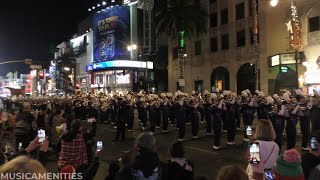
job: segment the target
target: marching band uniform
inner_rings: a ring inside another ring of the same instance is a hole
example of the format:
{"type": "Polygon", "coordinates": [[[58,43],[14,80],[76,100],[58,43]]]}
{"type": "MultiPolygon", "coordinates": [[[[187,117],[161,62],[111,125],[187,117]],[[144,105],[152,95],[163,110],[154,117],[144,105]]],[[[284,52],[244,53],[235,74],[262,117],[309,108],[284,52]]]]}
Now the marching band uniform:
{"type": "Polygon", "coordinates": [[[302,142],[301,147],[303,150],[307,150],[310,134],[310,120],[308,116],[308,112],[307,103],[306,104],[305,99],[302,95],[302,94],[301,90],[296,90],[297,97],[295,98],[298,100],[297,111],[298,118],[300,122],[300,126],[302,135],[302,142]]]}
{"type": "Polygon", "coordinates": [[[270,119],[276,134],[276,137],[275,141],[279,147],[280,151],[281,150],[282,144],[282,139],[284,127],[283,128],[285,119],[284,117],[279,115],[278,107],[277,104],[274,104],[270,113],[269,112],[269,117],[270,119]]]}
{"type": "Polygon", "coordinates": [[[199,114],[198,109],[199,103],[196,102],[195,99],[192,99],[190,102],[189,106],[190,112],[191,125],[192,129],[192,133],[193,139],[197,139],[198,138],[199,124],[199,119],[198,112],[199,114]]]}
{"type": "Polygon", "coordinates": [[[203,105],[204,106],[204,110],[206,125],[206,135],[211,135],[212,131],[212,121],[211,106],[212,104],[210,103],[208,95],[206,93],[205,97],[205,101],[203,105]]]}
{"type": "Polygon", "coordinates": [[[164,102],[163,101],[161,105],[162,115],[163,131],[161,132],[165,133],[168,133],[168,121],[170,110],[170,103],[168,99],[165,99],[164,102]]]}
{"type": "Polygon", "coordinates": [[[213,148],[217,150],[218,149],[220,149],[221,131],[222,125],[222,117],[223,109],[222,111],[223,105],[223,101],[220,101],[220,103],[217,100],[217,103],[214,102],[211,108],[212,108],[213,120],[214,138],[214,144],[213,148]],[[219,104],[217,104],[218,102],[219,104]]]}
{"type": "Polygon", "coordinates": [[[285,93],[283,95],[284,101],[281,107],[281,110],[279,114],[285,118],[286,122],[286,127],[287,145],[287,149],[291,149],[295,147],[296,141],[296,131],[297,117],[296,113],[293,112],[295,108],[294,103],[293,105],[290,101],[289,94],[285,93]]]}
{"type": "Polygon", "coordinates": [[[247,96],[243,98],[243,103],[241,105],[241,111],[243,120],[244,128],[244,138],[243,140],[248,142],[249,141],[247,134],[246,129],[248,126],[252,126],[253,121],[254,117],[254,114],[255,110],[253,106],[253,100],[249,98],[247,96]]]}
{"type": "Polygon", "coordinates": [[[100,109],[100,116],[101,126],[103,126],[107,124],[108,118],[108,104],[107,106],[106,102],[104,102],[100,109]]]}
{"type": "Polygon", "coordinates": [[[228,143],[226,144],[230,145],[234,145],[235,143],[234,144],[236,129],[235,110],[235,102],[233,99],[232,101],[228,101],[224,104],[226,104],[227,114],[227,119],[226,123],[227,123],[228,143]]]}
{"type": "Polygon", "coordinates": [[[178,100],[177,112],[176,116],[177,120],[178,125],[179,123],[178,129],[179,127],[179,140],[184,140],[185,135],[186,123],[186,105],[187,107],[185,100],[184,102],[184,98],[182,98],[179,102],[178,100]]]}
{"type": "Polygon", "coordinates": [[[125,139],[125,125],[126,117],[125,106],[124,108],[125,104],[124,101],[123,101],[119,99],[118,103],[117,101],[118,107],[117,119],[116,123],[117,127],[116,136],[114,140],[115,141],[119,141],[121,135],[121,140],[124,141],[125,139]]]}
{"type": "Polygon", "coordinates": [[[147,120],[148,112],[148,108],[147,104],[143,98],[143,100],[141,99],[140,111],[140,115],[142,127],[142,130],[145,130],[147,126],[147,120]]]}

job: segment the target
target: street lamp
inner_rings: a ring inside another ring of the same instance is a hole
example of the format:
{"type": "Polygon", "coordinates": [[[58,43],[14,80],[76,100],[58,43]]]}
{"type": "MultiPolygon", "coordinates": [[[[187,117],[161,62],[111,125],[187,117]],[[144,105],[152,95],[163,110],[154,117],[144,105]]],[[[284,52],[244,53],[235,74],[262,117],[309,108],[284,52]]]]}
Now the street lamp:
{"type": "Polygon", "coordinates": [[[273,7],[277,6],[278,2],[278,0],[270,0],[270,5],[273,7]]]}

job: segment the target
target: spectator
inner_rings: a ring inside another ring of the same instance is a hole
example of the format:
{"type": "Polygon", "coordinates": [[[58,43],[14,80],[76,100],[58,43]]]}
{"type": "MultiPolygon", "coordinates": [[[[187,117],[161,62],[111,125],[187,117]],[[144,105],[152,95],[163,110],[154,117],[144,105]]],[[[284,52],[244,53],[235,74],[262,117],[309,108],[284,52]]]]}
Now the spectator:
{"type": "Polygon", "coordinates": [[[1,166],[7,162],[8,161],[7,157],[3,151],[0,151],[0,166],[1,166]]]}
{"type": "Polygon", "coordinates": [[[118,160],[114,160],[110,162],[109,168],[108,173],[109,171],[107,178],[106,176],[105,180],[114,180],[116,175],[120,169],[120,168],[125,166],[132,162],[133,151],[122,151],[120,156],[118,160]]]}
{"type": "MultiPolygon", "coordinates": [[[[39,161],[32,159],[26,156],[19,156],[6,163],[2,166],[0,168],[0,174],[12,173],[16,174],[17,173],[31,173],[33,177],[33,175],[37,175],[38,178],[36,179],[44,179],[45,176],[43,175],[47,172],[46,170],[39,161]]],[[[12,177],[13,175],[9,176],[12,177]]]]}
{"type": "Polygon", "coordinates": [[[276,165],[274,168],[275,179],[284,180],[304,180],[303,169],[302,171],[301,162],[301,156],[298,151],[294,149],[290,149],[285,151],[284,154],[280,155],[277,160],[276,165]]]}
{"type": "Polygon", "coordinates": [[[61,179],[59,180],[70,180],[70,177],[72,177],[72,174],[76,173],[76,172],[73,166],[69,165],[64,167],[59,171],[60,175],[60,177],[61,179]]]}
{"type": "Polygon", "coordinates": [[[65,123],[65,119],[62,117],[64,113],[61,109],[58,109],[56,112],[56,113],[52,120],[52,142],[55,143],[60,135],[61,132],[65,133],[67,131],[62,130],[61,125],[65,123]]]}
{"type": "MultiPolygon", "coordinates": [[[[313,134],[316,136],[318,143],[318,150],[313,152],[305,153],[302,155],[302,159],[301,166],[302,166],[305,179],[312,179],[310,178],[309,178],[312,173],[313,175],[313,177],[320,172],[320,147],[319,141],[320,143],[320,131],[318,131],[313,134]]],[[[320,177],[318,178],[319,180],[320,178],[320,177]]]]}
{"type": "Polygon", "coordinates": [[[71,124],[71,130],[65,134],[61,136],[61,149],[60,156],[58,162],[58,166],[60,169],[68,165],[72,165],[76,170],[77,173],[84,172],[84,171],[87,167],[86,166],[88,162],[87,154],[86,143],[81,132],[81,120],[73,120],[71,124]]]}
{"type": "Polygon", "coordinates": [[[246,172],[237,166],[231,165],[227,166],[225,166],[221,168],[217,175],[216,180],[249,180],[248,175],[245,173],[246,172]]]}
{"type": "Polygon", "coordinates": [[[118,174],[117,174],[115,179],[118,180],[126,180],[143,179],[158,180],[167,179],[165,176],[165,167],[160,161],[157,154],[154,150],[155,150],[156,140],[151,134],[147,133],[141,133],[137,138],[135,144],[135,150],[137,153],[137,155],[133,161],[133,162],[126,166],[122,168],[118,174]]]}
{"type": "MultiPolygon", "coordinates": [[[[31,107],[29,103],[24,103],[23,107],[23,111],[20,115],[21,120],[18,122],[17,123],[15,127],[16,146],[17,149],[19,146],[19,144],[21,141],[23,149],[24,148],[28,148],[27,147],[32,140],[33,140],[36,135],[36,133],[33,128],[32,123],[33,122],[35,118],[31,112],[31,107]]],[[[15,150],[18,151],[18,149],[15,150]]]]}
{"type": "Polygon", "coordinates": [[[177,141],[171,145],[170,150],[171,159],[168,164],[168,179],[176,180],[177,179],[182,179],[186,180],[195,178],[194,177],[194,174],[193,163],[185,158],[184,155],[184,147],[182,143],[183,142],[177,141]]]}
{"type": "Polygon", "coordinates": [[[263,177],[264,169],[272,169],[277,159],[279,153],[279,149],[278,145],[274,142],[276,135],[272,125],[270,121],[266,120],[259,120],[259,121],[256,127],[256,131],[254,135],[254,139],[258,142],[259,142],[260,148],[260,163],[256,164],[251,164],[250,162],[246,170],[249,177],[249,179],[259,179],[263,177]]]}
{"type": "Polygon", "coordinates": [[[114,161],[114,160],[110,162],[108,172],[108,176],[104,179],[107,180],[114,180],[116,175],[120,169],[120,166],[119,161],[114,161]]]}

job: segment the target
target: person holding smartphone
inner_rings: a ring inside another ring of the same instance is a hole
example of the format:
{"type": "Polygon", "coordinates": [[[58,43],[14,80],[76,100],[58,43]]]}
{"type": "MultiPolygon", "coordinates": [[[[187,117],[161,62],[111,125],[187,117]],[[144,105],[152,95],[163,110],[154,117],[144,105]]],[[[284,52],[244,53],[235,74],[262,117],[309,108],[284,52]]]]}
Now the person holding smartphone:
{"type": "MultiPolygon", "coordinates": [[[[254,136],[255,142],[252,143],[258,144],[257,145],[256,149],[258,148],[259,153],[260,154],[256,156],[259,157],[259,161],[250,161],[250,162],[246,170],[249,177],[249,179],[261,179],[264,175],[264,170],[267,169],[272,169],[277,159],[279,153],[279,149],[278,145],[274,142],[276,135],[272,125],[270,121],[268,120],[260,120],[257,124],[256,129],[254,136]]],[[[249,155],[249,159],[251,159],[250,157],[249,155]]],[[[256,151],[254,152],[257,153],[256,151]]]]}
{"type": "Polygon", "coordinates": [[[320,179],[320,143],[320,131],[316,131],[318,132],[313,133],[309,140],[310,145],[311,147],[311,151],[306,153],[302,154],[302,160],[301,164],[303,171],[305,179],[311,179],[311,177],[315,178],[316,179],[320,179]]]}

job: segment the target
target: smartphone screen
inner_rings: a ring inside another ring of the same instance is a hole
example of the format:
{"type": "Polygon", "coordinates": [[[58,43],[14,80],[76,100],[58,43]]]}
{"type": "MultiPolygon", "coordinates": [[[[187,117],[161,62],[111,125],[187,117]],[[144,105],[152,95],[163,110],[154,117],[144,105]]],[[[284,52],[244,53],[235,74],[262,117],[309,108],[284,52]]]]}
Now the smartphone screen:
{"type": "Polygon", "coordinates": [[[248,136],[252,136],[252,127],[251,126],[247,126],[246,129],[246,135],[248,136]]]}
{"type": "Polygon", "coordinates": [[[272,169],[266,169],[264,170],[265,180],[274,180],[275,179],[273,174],[272,169]]]}
{"type": "Polygon", "coordinates": [[[251,142],[249,145],[249,162],[255,164],[259,163],[260,161],[260,147],[258,142],[251,142]]]}
{"type": "Polygon", "coordinates": [[[97,151],[101,151],[102,147],[103,147],[102,142],[103,141],[97,141],[97,149],[96,147],[97,151]]]}
{"type": "Polygon", "coordinates": [[[22,144],[23,143],[19,142],[18,150],[20,150],[18,151],[22,150],[22,144]]]}
{"type": "Polygon", "coordinates": [[[38,130],[39,143],[43,143],[44,139],[45,141],[45,135],[46,137],[45,132],[45,130],[41,129],[38,130]]]}
{"type": "Polygon", "coordinates": [[[318,145],[317,138],[314,136],[313,135],[310,139],[310,144],[312,152],[313,151],[317,151],[318,149],[318,145]]]}

